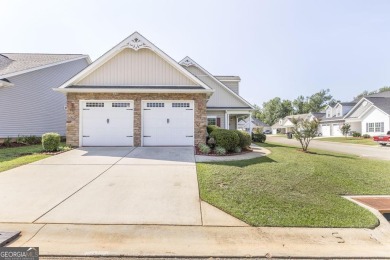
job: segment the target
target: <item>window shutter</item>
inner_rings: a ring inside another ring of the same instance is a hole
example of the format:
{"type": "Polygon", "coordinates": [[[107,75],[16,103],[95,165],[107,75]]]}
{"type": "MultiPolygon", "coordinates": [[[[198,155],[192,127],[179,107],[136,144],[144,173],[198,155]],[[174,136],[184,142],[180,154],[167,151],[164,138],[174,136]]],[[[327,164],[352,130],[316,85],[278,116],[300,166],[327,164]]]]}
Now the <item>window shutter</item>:
{"type": "Polygon", "coordinates": [[[366,125],[366,132],[369,132],[369,127],[367,122],[366,125]]]}
{"type": "Polygon", "coordinates": [[[221,125],[221,118],[217,117],[217,122],[216,123],[219,128],[221,125]]]}

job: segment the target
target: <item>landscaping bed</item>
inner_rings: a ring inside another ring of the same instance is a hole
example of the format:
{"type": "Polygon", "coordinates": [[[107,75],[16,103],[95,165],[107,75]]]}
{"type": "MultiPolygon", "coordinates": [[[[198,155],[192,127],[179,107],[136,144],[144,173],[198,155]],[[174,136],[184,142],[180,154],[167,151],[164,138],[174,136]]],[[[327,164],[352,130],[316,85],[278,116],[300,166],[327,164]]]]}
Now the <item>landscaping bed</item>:
{"type": "Polygon", "coordinates": [[[390,195],[390,162],[378,160],[360,158],[356,156],[311,149],[311,153],[302,153],[295,147],[269,143],[257,144],[271,151],[269,155],[254,159],[239,161],[203,163],[197,163],[197,169],[201,199],[253,226],[308,227],[340,227],[373,228],[378,225],[378,220],[371,212],[345,199],[341,195],[390,195]]]}
{"type": "Polygon", "coordinates": [[[249,153],[254,151],[253,150],[249,148],[246,148],[242,149],[240,153],[230,152],[225,153],[227,154],[222,155],[218,154],[213,150],[211,149],[210,153],[206,154],[202,153],[199,148],[200,147],[195,147],[195,155],[212,156],[231,156],[243,154],[249,153]]]}

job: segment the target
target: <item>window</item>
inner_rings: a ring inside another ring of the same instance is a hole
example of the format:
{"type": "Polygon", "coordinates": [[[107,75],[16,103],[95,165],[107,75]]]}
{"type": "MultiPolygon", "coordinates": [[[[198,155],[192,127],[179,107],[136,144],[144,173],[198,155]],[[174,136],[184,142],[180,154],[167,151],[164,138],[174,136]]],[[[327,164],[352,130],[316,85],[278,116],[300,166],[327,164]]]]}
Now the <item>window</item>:
{"type": "Polygon", "coordinates": [[[190,107],[190,103],[172,103],[172,107],[188,107],[189,108],[190,107]]]}
{"type": "Polygon", "coordinates": [[[163,103],[147,103],[147,107],[164,107],[165,104],[163,103]]]}
{"type": "Polygon", "coordinates": [[[215,117],[208,117],[207,120],[207,125],[217,125],[217,118],[215,117]]]}
{"type": "Polygon", "coordinates": [[[380,132],[384,132],[384,122],[377,122],[373,123],[369,122],[371,123],[366,123],[366,132],[372,132],[370,133],[380,132]]]}
{"type": "Polygon", "coordinates": [[[104,107],[104,103],[102,102],[87,102],[86,105],[86,107],[104,107]]]}
{"type": "Polygon", "coordinates": [[[130,103],[112,103],[112,107],[130,107],[130,103]]]}

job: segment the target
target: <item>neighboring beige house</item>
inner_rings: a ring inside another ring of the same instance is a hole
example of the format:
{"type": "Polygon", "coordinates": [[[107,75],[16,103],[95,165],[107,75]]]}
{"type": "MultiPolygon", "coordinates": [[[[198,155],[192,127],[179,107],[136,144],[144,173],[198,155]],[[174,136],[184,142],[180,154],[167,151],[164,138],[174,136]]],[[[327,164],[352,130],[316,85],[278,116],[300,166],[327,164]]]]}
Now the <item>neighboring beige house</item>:
{"type": "Polygon", "coordinates": [[[269,131],[273,130],[272,129],[269,125],[256,118],[252,118],[248,117],[247,118],[239,120],[238,125],[238,130],[247,131],[245,132],[251,133],[249,132],[254,132],[255,129],[257,129],[262,132],[269,131]],[[250,120],[251,118],[251,122],[250,120]]]}
{"type": "Polygon", "coordinates": [[[236,129],[238,116],[249,115],[254,107],[238,95],[240,78],[236,76],[214,76],[188,57],[178,63],[137,32],[135,32],[110,50],[78,74],[70,79],[56,90],[65,93],[67,98],[67,143],[74,146],[190,146],[205,142],[206,138],[206,124],[215,124],[228,129],[236,129]]]}
{"type": "MultiPolygon", "coordinates": [[[[272,134],[284,134],[292,131],[294,126],[292,118],[304,120],[320,120],[324,115],[324,113],[309,113],[307,114],[300,114],[287,116],[278,120],[271,128],[272,128],[272,134]]],[[[320,130],[317,131],[320,133],[320,130]]]]}

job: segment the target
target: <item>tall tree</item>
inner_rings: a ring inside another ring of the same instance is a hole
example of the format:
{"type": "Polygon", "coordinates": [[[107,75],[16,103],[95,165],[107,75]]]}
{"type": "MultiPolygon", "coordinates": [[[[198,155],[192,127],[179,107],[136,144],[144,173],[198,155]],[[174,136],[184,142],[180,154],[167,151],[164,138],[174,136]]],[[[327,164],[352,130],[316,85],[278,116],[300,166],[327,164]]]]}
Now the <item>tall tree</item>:
{"type": "Polygon", "coordinates": [[[319,112],[323,110],[333,99],[332,95],[329,92],[331,91],[328,89],[324,90],[322,90],[314,94],[307,98],[307,112],[319,112]]]}
{"type": "Polygon", "coordinates": [[[294,114],[302,114],[306,113],[307,102],[304,96],[300,95],[292,102],[294,111],[294,114]]]}
{"type": "Polygon", "coordinates": [[[282,118],[288,115],[292,114],[293,110],[292,104],[290,100],[282,100],[278,97],[277,97],[267,101],[269,102],[264,102],[261,111],[260,109],[260,113],[256,113],[258,119],[270,125],[272,125],[280,118],[282,118]]]}

